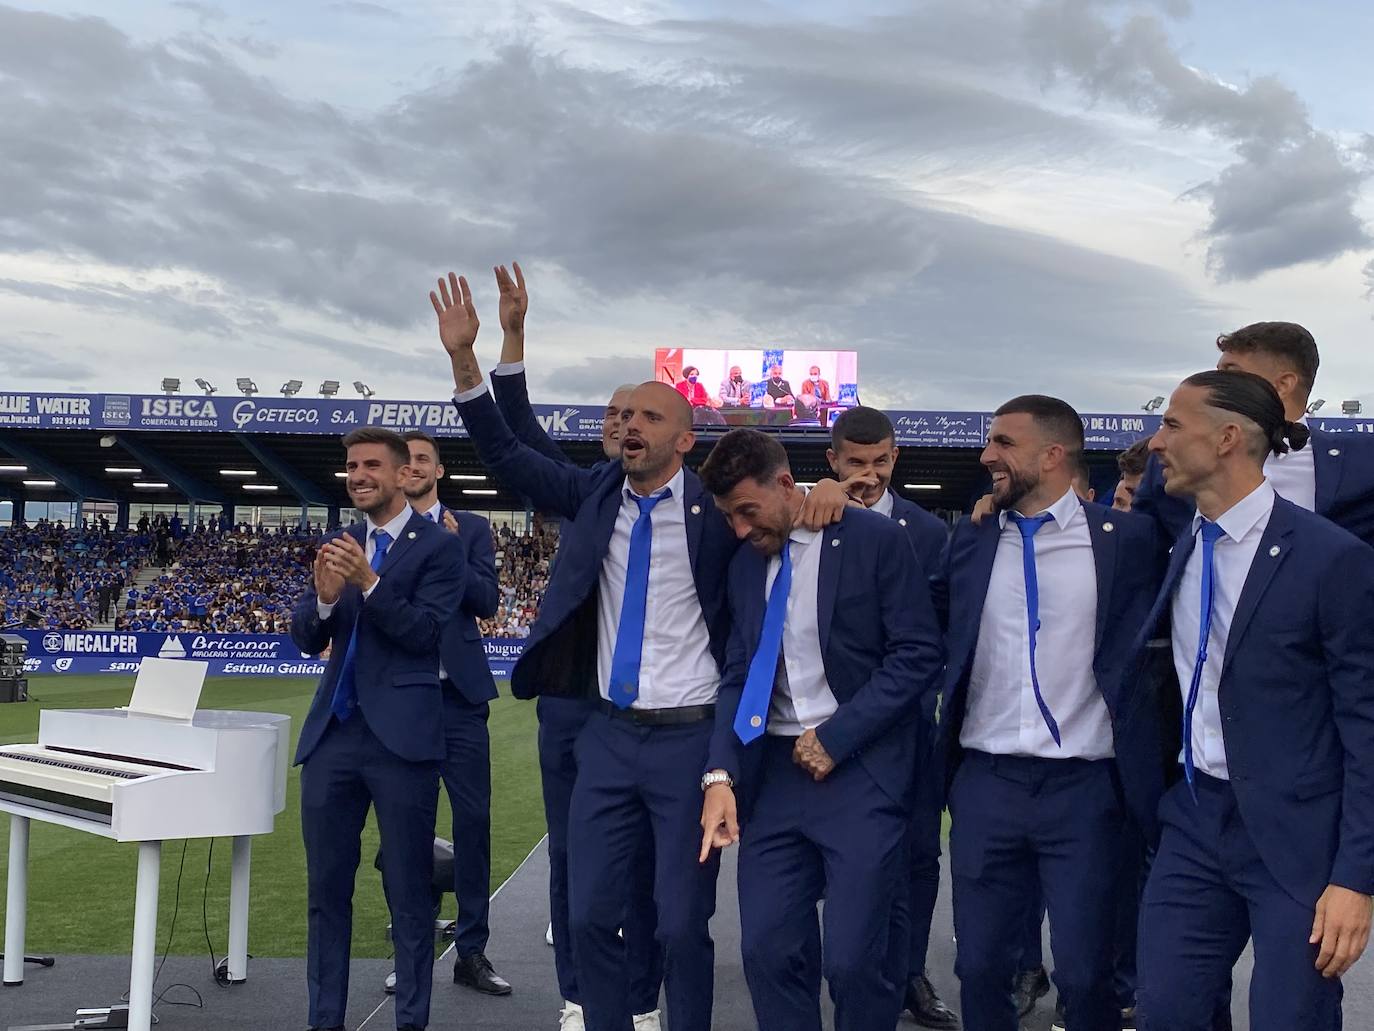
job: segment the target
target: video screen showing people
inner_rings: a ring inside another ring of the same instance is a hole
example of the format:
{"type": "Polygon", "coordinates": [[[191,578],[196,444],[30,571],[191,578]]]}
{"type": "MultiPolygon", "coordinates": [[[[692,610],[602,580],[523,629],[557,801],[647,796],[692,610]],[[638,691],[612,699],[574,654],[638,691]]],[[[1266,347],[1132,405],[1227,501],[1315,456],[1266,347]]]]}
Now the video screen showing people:
{"type": "Polygon", "coordinates": [[[735,349],[661,348],[656,351],[655,378],[674,387],[693,405],[695,421],[700,424],[748,425],[816,425],[827,428],[840,411],[858,404],[856,351],[772,349],[735,349]]]}

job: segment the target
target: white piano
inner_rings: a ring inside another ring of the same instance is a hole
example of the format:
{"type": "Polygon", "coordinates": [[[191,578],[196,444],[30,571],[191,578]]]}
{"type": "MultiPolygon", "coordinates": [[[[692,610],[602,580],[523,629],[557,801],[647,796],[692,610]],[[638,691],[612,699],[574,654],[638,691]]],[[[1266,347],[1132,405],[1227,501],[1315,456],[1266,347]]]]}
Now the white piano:
{"type": "MultiPolygon", "coordinates": [[[[38,744],[0,745],[0,809],[11,817],[3,975],[4,986],[22,985],[26,922],[28,840],[31,820],[51,823],[139,845],[129,1002],[129,1029],[146,1031],[150,1028],[156,940],[161,847],[162,840],[207,837],[232,837],[228,970],[230,981],[246,981],[249,878],[252,835],[271,833],[275,817],[285,806],[290,717],[276,714],[234,711],[194,711],[200,688],[196,683],[189,719],[124,709],[100,710],[48,710],[41,713],[38,744]]],[[[148,665],[178,661],[148,659],[140,673],[141,681],[148,665]]],[[[180,666],[198,666],[203,681],[204,663],[180,662],[180,666]]]]}

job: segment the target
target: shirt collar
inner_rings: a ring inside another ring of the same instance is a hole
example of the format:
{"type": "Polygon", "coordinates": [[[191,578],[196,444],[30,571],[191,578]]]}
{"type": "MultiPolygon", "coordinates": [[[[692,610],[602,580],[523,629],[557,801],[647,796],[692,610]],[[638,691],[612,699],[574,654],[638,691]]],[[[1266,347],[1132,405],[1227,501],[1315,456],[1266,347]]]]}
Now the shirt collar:
{"type": "MultiPolygon", "coordinates": [[[[685,483],[685,467],[680,467],[672,479],[662,488],[654,492],[651,496],[661,495],[665,490],[671,491],[672,498],[682,500],[685,483]]],[[[622,497],[626,500],[631,500],[640,497],[632,488],[627,476],[622,485],[622,497]]]]}
{"type": "Polygon", "coordinates": [[[891,490],[888,488],[873,506],[871,510],[883,516],[890,518],[894,508],[895,498],[891,490]]]}
{"type": "MultiPolygon", "coordinates": [[[[1276,494],[1266,478],[1251,493],[1231,507],[1216,520],[1225,535],[1233,542],[1240,542],[1272,508],[1276,494]]],[[[1192,534],[1197,534],[1203,518],[1200,512],[1195,512],[1191,525],[1192,534]]]]}
{"type": "Polygon", "coordinates": [[[390,537],[393,543],[399,538],[413,513],[409,505],[406,505],[399,514],[387,523],[380,526],[374,522],[371,516],[366,516],[367,536],[370,539],[374,531],[378,529],[384,530],[390,537]]]}
{"type": "MultiPolygon", "coordinates": [[[[1082,502],[1071,487],[1064,495],[1050,507],[1033,514],[1038,515],[1048,512],[1057,529],[1064,530],[1082,511],[1082,502]]],[[[1010,511],[1004,510],[998,514],[1000,528],[1005,529],[1010,517],[1010,511]]]]}
{"type": "Polygon", "coordinates": [[[432,507],[418,514],[427,518],[436,523],[441,523],[443,509],[442,502],[436,501],[432,507]]]}

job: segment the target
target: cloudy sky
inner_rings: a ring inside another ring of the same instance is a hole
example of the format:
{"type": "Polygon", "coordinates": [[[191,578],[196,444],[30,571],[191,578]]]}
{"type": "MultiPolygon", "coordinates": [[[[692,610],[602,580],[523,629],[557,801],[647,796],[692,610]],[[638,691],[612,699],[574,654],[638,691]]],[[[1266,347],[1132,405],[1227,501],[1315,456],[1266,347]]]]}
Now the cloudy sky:
{"type": "Polygon", "coordinates": [[[478,349],[489,365],[499,348],[491,265],[520,259],[531,284],[531,378],[537,401],[595,402],[627,377],[648,375],[658,346],[857,348],[863,400],[899,408],[983,408],[1029,388],[1060,394],[1084,410],[1129,409],[1214,360],[1216,333],[1261,318],[1300,320],[1315,332],[1324,358],[1317,394],[1374,402],[1374,139],[1373,6],[1323,0],[1297,7],[1278,0],[1115,2],[1108,0],[581,0],[492,4],[465,0],[72,2],[0,6],[0,388],[155,391],[161,376],[206,377],[228,391],[245,374],[269,391],[288,378],[366,380],[385,397],[443,397],[449,384],[426,295],[435,275],[452,267],[472,279],[485,325],[478,349]]]}

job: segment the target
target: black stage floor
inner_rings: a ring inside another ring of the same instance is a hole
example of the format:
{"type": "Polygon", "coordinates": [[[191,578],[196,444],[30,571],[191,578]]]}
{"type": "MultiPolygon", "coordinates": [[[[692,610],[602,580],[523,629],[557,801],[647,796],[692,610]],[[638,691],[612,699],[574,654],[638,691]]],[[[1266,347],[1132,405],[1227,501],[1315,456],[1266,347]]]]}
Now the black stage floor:
{"type": "MultiPolygon", "coordinates": [[[[515,986],[512,997],[491,999],[451,985],[451,956],[442,957],[436,966],[431,1028],[435,1031],[554,1031],[561,1006],[553,971],[553,950],[545,944],[547,861],[542,843],[497,893],[492,906],[492,941],[488,952],[497,970],[515,986]]],[[[194,986],[205,1002],[202,1010],[167,1003],[192,998],[186,989],[176,988],[157,1009],[161,1027],[172,1031],[302,1031],[306,1018],[303,962],[298,959],[255,959],[250,963],[248,984],[227,990],[215,986],[207,957],[170,957],[158,982],[158,992],[178,981],[194,986]]],[[[114,1002],[127,988],[128,958],[111,956],[63,956],[53,969],[28,968],[24,987],[0,990],[0,1027],[70,1021],[77,1008],[114,1002]]],[[[717,945],[715,1031],[748,1031],[755,1026],[738,958],[738,926],[732,851],[722,872],[714,934],[717,945]]],[[[393,1009],[380,987],[391,965],[379,959],[353,962],[348,1025],[351,1031],[388,1031],[395,1026],[393,1009]]],[[[948,891],[941,894],[931,949],[931,975],[946,1001],[957,1008],[957,983],[952,974],[953,946],[948,891]]],[[[1374,956],[1367,956],[1346,980],[1345,1027],[1374,1029],[1374,956]]],[[[1236,1030],[1249,1029],[1246,1004],[1251,961],[1247,953],[1236,970],[1236,1030]]],[[[1024,1031],[1049,1031],[1053,994],[1022,1024],[1024,1031]]],[[[31,942],[30,949],[41,950],[42,942],[31,942]]],[[[904,1020],[901,1029],[916,1027],[904,1020]]]]}

